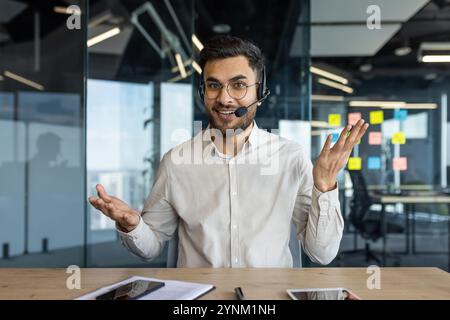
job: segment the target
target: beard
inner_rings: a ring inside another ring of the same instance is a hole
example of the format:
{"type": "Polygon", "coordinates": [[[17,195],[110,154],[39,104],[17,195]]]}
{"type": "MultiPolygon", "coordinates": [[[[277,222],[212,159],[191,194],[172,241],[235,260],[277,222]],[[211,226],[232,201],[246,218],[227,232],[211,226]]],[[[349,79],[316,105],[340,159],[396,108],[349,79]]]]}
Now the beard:
{"type": "Polygon", "coordinates": [[[220,130],[223,136],[226,137],[227,131],[231,130],[236,133],[244,131],[253,123],[256,113],[256,108],[250,107],[245,115],[241,117],[236,117],[231,121],[226,121],[219,118],[216,111],[218,109],[227,109],[235,110],[240,107],[234,106],[224,106],[219,104],[213,106],[212,111],[205,107],[210,127],[214,129],[220,130]]]}

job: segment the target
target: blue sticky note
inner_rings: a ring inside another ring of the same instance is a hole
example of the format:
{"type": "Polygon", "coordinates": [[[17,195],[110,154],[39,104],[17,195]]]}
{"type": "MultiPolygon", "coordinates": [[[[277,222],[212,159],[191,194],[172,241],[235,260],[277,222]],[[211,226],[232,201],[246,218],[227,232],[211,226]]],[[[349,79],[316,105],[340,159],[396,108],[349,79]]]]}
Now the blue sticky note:
{"type": "Polygon", "coordinates": [[[333,133],[331,134],[332,136],[332,143],[333,143],[337,142],[339,137],[339,133],[333,133]]]}
{"type": "Polygon", "coordinates": [[[381,158],[379,157],[368,157],[368,169],[370,170],[374,170],[381,169],[381,158]]]}
{"type": "Polygon", "coordinates": [[[394,113],[394,118],[401,121],[407,120],[406,119],[408,115],[408,111],[404,109],[396,109],[394,113]]]}

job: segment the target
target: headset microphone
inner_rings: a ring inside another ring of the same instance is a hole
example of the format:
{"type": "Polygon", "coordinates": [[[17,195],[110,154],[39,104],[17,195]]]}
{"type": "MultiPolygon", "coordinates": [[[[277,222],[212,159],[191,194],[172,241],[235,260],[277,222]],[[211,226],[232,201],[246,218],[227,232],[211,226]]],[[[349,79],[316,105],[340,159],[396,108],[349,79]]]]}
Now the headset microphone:
{"type": "Polygon", "coordinates": [[[247,108],[245,107],[241,107],[237,109],[234,113],[236,117],[240,117],[244,116],[247,112],[247,108]]]}
{"type": "Polygon", "coordinates": [[[256,101],[245,107],[239,107],[234,113],[236,117],[242,117],[248,112],[248,108],[252,106],[257,103],[260,103],[266,99],[270,93],[270,91],[266,91],[266,95],[262,98],[256,101]]]}

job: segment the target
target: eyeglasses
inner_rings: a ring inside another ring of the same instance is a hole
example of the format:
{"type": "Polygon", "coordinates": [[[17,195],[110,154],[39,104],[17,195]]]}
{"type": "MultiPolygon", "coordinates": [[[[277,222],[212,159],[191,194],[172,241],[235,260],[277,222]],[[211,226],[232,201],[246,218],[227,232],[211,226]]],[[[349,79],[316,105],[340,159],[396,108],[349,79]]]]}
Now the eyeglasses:
{"type": "MultiPolygon", "coordinates": [[[[241,81],[231,81],[233,82],[228,82],[226,86],[226,90],[229,96],[234,99],[239,100],[244,98],[247,94],[248,88],[256,85],[260,85],[260,81],[253,84],[248,85],[241,81]]],[[[221,91],[224,87],[221,83],[215,82],[209,81],[211,82],[206,82],[205,89],[205,94],[208,99],[216,99],[219,95],[221,91]]]]}

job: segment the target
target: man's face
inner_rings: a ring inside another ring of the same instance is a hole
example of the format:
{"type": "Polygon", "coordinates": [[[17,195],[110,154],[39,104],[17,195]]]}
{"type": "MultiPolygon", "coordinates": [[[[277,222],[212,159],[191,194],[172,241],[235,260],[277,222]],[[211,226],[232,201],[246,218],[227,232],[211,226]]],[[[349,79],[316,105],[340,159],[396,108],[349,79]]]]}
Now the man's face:
{"type": "Polygon", "coordinates": [[[209,88],[217,88],[218,84],[223,85],[216,98],[210,98],[205,94],[204,102],[206,111],[211,127],[218,129],[224,134],[228,130],[245,129],[252,123],[256,113],[257,104],[248,108],[248,112],[242,117],[236,117],[235,113],[227,114],[223,114],[228,112],[233,111],[240,107],[245,107],[253,103],[257,100],[257,91],[258,85],[253,85],[258,81],[256,73],[249,65],[248,60],[245,56],[238,56],[236,57],[213,60],[206,63],[203,74],[205,83],[205,93],[209,88]],[[230,90],[232,84],[238,87],[244,85],[251,85],[247,90],[246,95],[240,99],[230,96],[225,87],[230,83],[230,90]]]}

